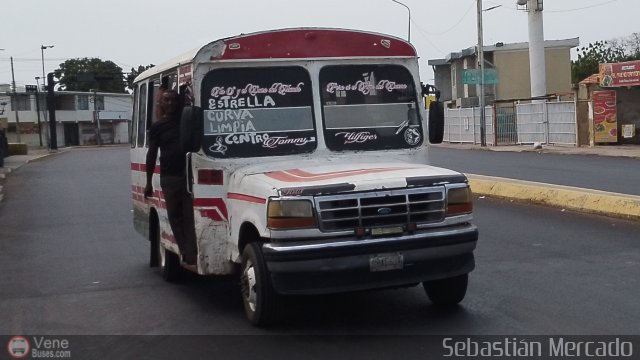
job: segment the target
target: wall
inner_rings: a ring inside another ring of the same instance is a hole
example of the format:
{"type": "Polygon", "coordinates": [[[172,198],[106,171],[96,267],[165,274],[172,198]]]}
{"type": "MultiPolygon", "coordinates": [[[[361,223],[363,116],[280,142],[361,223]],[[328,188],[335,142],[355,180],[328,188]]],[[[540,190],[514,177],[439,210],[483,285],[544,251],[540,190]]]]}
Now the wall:
{"type": "Polygon", "coordinates": [[[436,88],[441,91],[441,101],[448,101],[452,99],[452,90],[451,65],[438,65],[434,71],[435,83],[436,88]]]}
{"type": "Polygon", "coordinates": [[[589,146],[591,141],[590,135],[591,129],[590,130],[591,122],[589,112],[589,101],[585,100],[578,100],[576,103],[576,116],[578,135],[578,146],[589,146]]]}
{"type": "Polygon", "coordinates": [[[455,100],[459,98],[464,97],[464,91],[463,76],[462,78],[464,68],[462,62],[458,61],[452,63],[451,68],[452,97],[452,100],[455,100]]]}
{"type": "Polygon", "coordinates": [[[513,99],[522,99],[530,97],[529,57],[527,51],[519,50],[513,51],[502,51],[494,53],[494,63],[499,72],[499,83],[496,87],[496,100],[513,99]]]}
{"type": "Polygon", "coordinates": [[[547,93],[551,94],[558,93],[568,93],[572,92],[571,72],[570,49],[566,48],[556,48],[552,49],[547,49],[546,54],[547,80],[547,93]]]}
{"type": "MultiPolygon", "coordinates": [[[[497,87],[496,99],[502,100],[507,99],[525,99],[531,96],[530,89],[531,85],[529,67],[529,55],[528,50],[515,50],[511,51],[496,51],[493,53],[494,59],[494,63],[499,71],[499,83],[497,87]]],[[[571,74],[570,49],[566,48],[547,48],[545,52],[547,92],[548,94],[561,93],[567,93],[572,91],[571,84],[571,74]]]]}

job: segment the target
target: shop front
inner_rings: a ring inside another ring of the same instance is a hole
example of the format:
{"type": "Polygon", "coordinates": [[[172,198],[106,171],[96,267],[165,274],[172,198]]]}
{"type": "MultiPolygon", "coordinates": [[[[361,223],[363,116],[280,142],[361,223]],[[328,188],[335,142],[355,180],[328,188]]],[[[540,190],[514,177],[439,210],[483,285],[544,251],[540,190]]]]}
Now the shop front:
{"type": "Polygon", "coordinates": [[[640,61],[632,61],[628,62],[599,64],[599,90],[593,91],[592,95],[593,123],[593,135],[595,144],[605,144],[609,143],[622,144],[640,144],[640,61]]]}

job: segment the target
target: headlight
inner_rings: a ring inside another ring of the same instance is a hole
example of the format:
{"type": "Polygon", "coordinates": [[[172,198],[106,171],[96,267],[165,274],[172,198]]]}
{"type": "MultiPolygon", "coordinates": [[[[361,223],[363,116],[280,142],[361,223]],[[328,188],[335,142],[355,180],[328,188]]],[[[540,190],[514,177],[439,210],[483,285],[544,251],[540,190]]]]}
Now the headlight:
{"type": "Polygon", "coordinates": [[[272,200],[268,202],[267,217],[267,226],[272,229],[285,229],[302,228],[315,227],[316,223],[313,211],[313,207],[311,202],[307,200],[272,200]]]}
{"type": "Polygon", "coordinates": [[[472,198],[472,194],[468,185],[464,187],[459,187],[449,188],[447,192],[447,216],[453,216],[458,215],[467,214],[471,213],[473,209],[472,198]]]}

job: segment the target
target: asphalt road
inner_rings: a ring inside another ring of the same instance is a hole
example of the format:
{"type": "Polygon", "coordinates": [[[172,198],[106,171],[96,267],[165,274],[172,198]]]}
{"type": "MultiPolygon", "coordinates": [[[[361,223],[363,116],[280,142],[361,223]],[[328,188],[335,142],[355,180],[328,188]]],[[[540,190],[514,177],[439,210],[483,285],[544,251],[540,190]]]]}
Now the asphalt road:
{"type": "Polygon", "coordinates": [[[0,334],[123,334],[303,335],[343,335],[556,334],[640,334],[640,241],[640,223],[486,199],[476,199],[476,219],[481,235],[476,257],[478,268],[471,274],[468,295],[459,307],[444,311],[431,306],[421,287],[393,290],[290,299],[288,315],[279,327],[268,329],[253,328],[244,318],[237,282],[234,277],[210,278],[190,276],[181,284],[166,284],[155,270],[147,267],[147,242],[132,229],[128,148],[76,149],[28,164],[11,174],[6,183],[6,197],[0,208],[0,334]]]}
{"type": "Polygon", "coordinates": [[[434,165],[473,174],[502,177],[546,183],[570,186],[636,195],[640,195],[640,187],[637,182],[640,177],[640,160],[631,158],[589,155],[578,155],[525,152],[506,152],[456,149],[443,147],[431,147],[430,161],[434,165]]]}

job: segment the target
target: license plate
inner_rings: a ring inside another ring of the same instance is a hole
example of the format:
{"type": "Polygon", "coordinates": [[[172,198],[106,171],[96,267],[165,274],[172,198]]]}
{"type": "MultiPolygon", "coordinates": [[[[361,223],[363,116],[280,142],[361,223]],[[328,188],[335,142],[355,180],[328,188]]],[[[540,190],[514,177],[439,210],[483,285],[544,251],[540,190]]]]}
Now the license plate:
{"type": "Polygon", "coordinates": [[[385,227],[381,228],[372,228],[371,231],[371,235],[374,236],[388,235],[395,234],[400,234],[404,231],[403,227],[385,227]]]}
{"type": "Polygon", "coordinates": [[[370,268],[370,272],[378,272],[385,271],[403,269],[403,255],[399,253],[388,253],[386,254],[379,254],[370,256],[370,262],[369,260],[370,268]]]}

